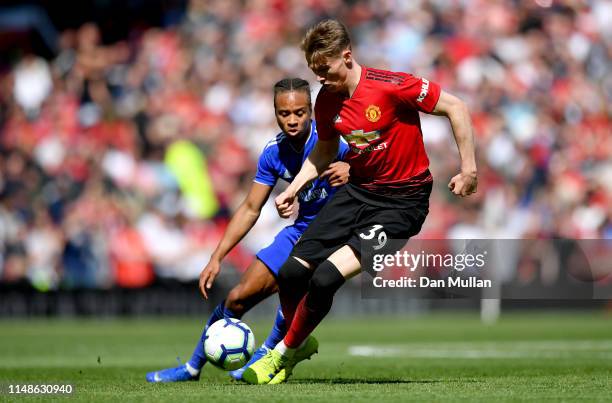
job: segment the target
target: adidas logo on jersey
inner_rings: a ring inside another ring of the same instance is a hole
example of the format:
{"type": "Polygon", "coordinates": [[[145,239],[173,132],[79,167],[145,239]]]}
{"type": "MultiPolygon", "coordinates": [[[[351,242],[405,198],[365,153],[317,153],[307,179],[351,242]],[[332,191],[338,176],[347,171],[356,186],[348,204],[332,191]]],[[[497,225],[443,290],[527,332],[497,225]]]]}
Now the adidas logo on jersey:
{"type": "Polygon", "coordinates": [[[336,115],[333,120],[333,123],[335,124],[339,123],[342,123],[342,120],[340,116],[338,115],[336,115]]]}

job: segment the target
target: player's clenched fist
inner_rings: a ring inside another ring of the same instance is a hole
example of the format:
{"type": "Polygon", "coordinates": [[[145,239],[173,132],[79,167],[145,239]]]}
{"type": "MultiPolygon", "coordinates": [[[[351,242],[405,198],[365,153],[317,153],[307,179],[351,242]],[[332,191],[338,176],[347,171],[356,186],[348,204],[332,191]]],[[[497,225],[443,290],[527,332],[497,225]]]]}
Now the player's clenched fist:
{"type": "Polygon", "coordinates": [[[459,174],[453,177],[449,183],[448,186],[452,193],[462,197],[467,196],[476,192],[477,190],[477,178],[476,174],[459,173],[459,174]]]}
{"type": "Polygon", "coordinates": [[[213,283],[220,271],[220,262],[215,260],[211,260],[202,271],[200,275],[199,288],[204,298],[208,299],[208,292],[212,287],[213,283]]]}
{"type": "Polygon", "coordinates": [[[296,200],[296,195],[287,191],[285,191],[275,198],[275,203],[277,210],[279,214],[282,218],[289,218],[295,211],[297,203],[296,200]]]}

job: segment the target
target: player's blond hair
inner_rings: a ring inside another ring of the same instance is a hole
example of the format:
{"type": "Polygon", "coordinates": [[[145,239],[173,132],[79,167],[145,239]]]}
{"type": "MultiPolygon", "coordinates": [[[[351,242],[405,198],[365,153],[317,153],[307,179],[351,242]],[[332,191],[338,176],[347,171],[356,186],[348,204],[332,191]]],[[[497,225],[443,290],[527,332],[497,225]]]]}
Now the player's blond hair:
{"type": "Polygon", "coordinates": [[[337,57],[346,49],[351,49],[351,40],[347,29],[345,25],[336,20],[330,19],[326,19],[309,28],[304,37],[301,44],[301,48],[305,53],[306,61],[310,67],[318,63],[323,63],[328,57],[337,57]]]}

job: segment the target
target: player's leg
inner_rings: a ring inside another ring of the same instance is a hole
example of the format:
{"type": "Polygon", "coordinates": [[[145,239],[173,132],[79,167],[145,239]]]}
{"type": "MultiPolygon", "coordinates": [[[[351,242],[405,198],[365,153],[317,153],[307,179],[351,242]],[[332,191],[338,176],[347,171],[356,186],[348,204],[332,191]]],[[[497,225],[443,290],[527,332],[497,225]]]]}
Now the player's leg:
{"type": "MultiPolygon", "coordinates": [[[[359,215],[360,203],[355,203],[354,199],[348,195],[345,189],[341,189],[325,206],[310,225],[292,251],[292,256],[282,266],[278,276],[279,290],[279,295],[288,327],[293,319],[296,309],[306,293],[314,270],[308,268],[305,263],[315,268],[349,239],[353,236],[353,231],[355,220],[359,215]]],[[[272,351],[244,372],[243,380],[253,384],[268,383],[281,368],[274,355],[284,357],[277,352],[272,351]]],[[[317,351],[318,344],[311,335],[295,355],[301,359],[308,358],[317,351]]]]}
{"type": "Polygon", "coordinates": [[[285,382],[292,372],[294,367],[302,360],[309,357],[310,350],[317,347],[310,334],[328,313],[332,306],[334,294],[346,281],[362,270],[360,258],[365,253],[367,257],[372,250],[382,253],[392,253],[404,246],[404,240],[417,233],[422,223],[422,214],[415,218],[415,212],[396,209],[382,210],[378,208],[370,208],[370,213],[366,210],[361,218],[363,223],[343,246],[317,267],[309,284],[308,292],[299,304],[287,334],[271,354],[270,360],[275,364],[270,366],[279,369],[269,383],[273,384],[285,382]]]}
{"type": "MultiPolygon", "coordinates": [[[[255,265],[251,266],[243,276],[239,284],[231,290],[225,302],[226,309],[236,313],[240,317],[261,301],[276,292],[278,288],[275,276],[266,264],[261,260],[259,254],[255,265]]],[[[264,344],[256,350],[251,358],[244,367],[229,372],[231,377],[237,380],[241,380],[243,372],[251,365],[267,353],[270,349],[267,344],[275,345],[283,338],[286,333],[286,328],[285,321],[280,308],[278,306],[273,326],[264,344]]]]}
{"type": "Polygon", "coordinates": [[[318,264],[323,261],[341,245],[352,236],[352,228],[360,207],[348,193],[345,187],[338,191],[322,209],[294,247],[290,258],[284,263],[279,272],[278,278],[279,290],[279,296],[285,319],[289,327],[299,303],[307,291],[308,284],[318,264]]]}
{"type": "Polygon", "coordinates": [[[278,384],[286,381],[292,373],[294,367],[300,362],[311,357],[318,350],[318,341],[310,335],[331,309],[333,298],[338,289],[349,279],[359,273],[361,269],[360,261],[353,249],[346,244],[335,252],[315,269],[309,284],[308,291],[299,304],[286,336],[275,348],[273,352],[275,358],[280,369],[270,381],[269,384],[278,384]]]}
{"type": "Polygon", "coordinates": [[[225,300],[225,309],[231,311],[236,318],[240,318],[248,311],[257,304],[269,296],[277,292],[278,288],[276,280],[274,276],[264,263],[257,257],[251,264],[241,278],[239,283],[229,292],[225,300]]]}
{"type": "Polygon", "coordinates": [[[289,355],[293,354],[290,350],[298,348],[327,314],[331,308],[334,295],[347,280],[360,272],[361,266],[360,261],[354,250],[350,246],[346,245],[339,249],[317,267],[309,283],[307,292],[298,305],[294,318],[280,347],[285,346],[289,355]]]}
{"type": "Polygon", "coordinates": [[[148,373],[146,379],[150,382],[179,382],[199,379],[200,372],[206,361],[203,345],[206,329],[215,322],[224,318],[239,318],[257,303],[277,291],[276,280],[264,264],[257,258],[251,264],[241,278],[240,283],[230,291],[226,299],[217,305],[208,319],[190,359],[186,364],[181,366],[148,373]]]}
{"type": "Polygon", "coordinates": [[[275,349],[280,353],[291,357],[331,309],[334,295],[346,280],[361,272],[361,252],[367,256],[373,251],[380,253],[391,254],[403,247],[407,239],[419,232],[426,215],[425,204],[422,209],[391,209],[383,210],[375,208],[370,208],[370,214],[364,214],[366,225],[357,230],[345,245],[336,251],[325,261],[316,268],[309,284],[307,293],[300,302],[284,339],[275,349]]]}
{"type": "MultiPolygon", "coordinates": [[[[270,245],[257,253],[257,259],[264,263],[268,270],[277,278],[282,265],[288,257],[290,252],[302,233],[296,226],[289,226],[280,231],[270,245]]],[[[281,308],[278,307],[273,327],[265,341],[255,352],[246,365],[239,369],[230,372],[230,376],[237,380],[242,380],[242,376],[245,370],[267,353],[285,336],[287,327],[281,308]]],[[[239,306],[242,298],[237,298],[239,306]]]]}
{"type": "MultiPolygon", "coordinates": [[[[271,352],[260,360],[262,364],[251,367],[252,371],[244,378],[250,383],[279,383],[286,380],[296,363],[308,355],[308,350],[316,347],[312,336],[307,336],[320,322],[330,309],[334,294],[345,281],[361,270],[359,257],[368,256],[375,250],[379,253],[391,254],[400,249],[406,240],[419,232],[428,211],[427,194],[423,194],[423,202],[404,208],[383,208],[376,206],[362,205],[363,208],[356,209],[347,201],[345,211],[355,217],[359,225],[353,227],[351,236],[345,241],[341,242],[342,247],[329,256],[334,256],[315,268],[316,281],[310,281],[308,294],[300,302],[288,331],[292,335],[284,339],[292,346],[302,343],[297,349],[293,349],[282,342],[271,352]],[[316,275],[320,268],[320,275],[316,275]],[[309,290],[312,285],[312,294],[309,290]],[[268,380],[271,375],[273,380],[268,380]]],[[[299,251],[299,242],[293,252],[299,251]]],[[[324,241],[321,246],[329,243],[324,241]]]]}
{"type": "Polygon", "coordinates": [[[203,345],[207,328],[216,321],[225,318],[235,318],[239,319],[250,309],[262,300],[276,292],[277,288],[276,280],[261,260],[255,259],[249,266],[246,271],[241,277],[239,284],[230,290],[225,300],[220,303],[215,309],[209,318],[201,334],[200,338],[188,363],[189,366],[199,371],[204,365],[206,361],[203,345]]]}
{"type": "Polygon", "coordinates": [[[335,293],[346,280],[360,271],[360,263],[352,249],[348,246],[344,246],[330,256],[331,261],[327,259],[313,271],[313,276],[306,287],[308,291],[299,303],[294,317],[289,329],[294,329],[293,339],[289,340],[290,347],[285,343],[287,336],[271,351],[259,361],[245,371],[243,379],[252,384],[275,383],[282,383],[290,376],[295,365],[301,361],[308,359],[318,351],[318,342],[310,333],[329,311],[335,293]],[[309,298],[310,293],[314,296],[309,298]],[[336,266],[340,266],[340,271],[336,266]]]}
{"type": "Polygon", "coordinates": [[[280,269],[278,277],[279,291],[279,298],[286,323],[289,326],[293,319],[295,312],[300,301],[307,291],[309,281],[313,273],[313,271],[308,263],[302,259],[294,256],[290,256],[280,269]]]}

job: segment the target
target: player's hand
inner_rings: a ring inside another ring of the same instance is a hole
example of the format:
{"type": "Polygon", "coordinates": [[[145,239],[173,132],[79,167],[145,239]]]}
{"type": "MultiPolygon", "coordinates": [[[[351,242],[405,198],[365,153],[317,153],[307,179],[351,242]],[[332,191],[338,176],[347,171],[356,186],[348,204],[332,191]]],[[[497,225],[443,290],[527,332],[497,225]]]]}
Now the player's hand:
{"type": "Polygon", "coordinates": [[[275,203],[279,216],[283,218],[288,218],[296,211],[298,203],[297,204],[296,195],[291,192],[285,191],[279,195],[275,199],[275,203]]]}
{"type": "Polygon", "coordinates": [[[205,299],[208,299],[208,291],[211,289],[214,282],[221,269],[220,261],[212,258],[200,274],[199,284],[199,288],[201,292],[205,299]]]}
{"type": "Polygon", "coordinates": [[[347,183],[349,178],[350,165],[346,163],[341,161],[337,161],[329,165],[328,169],[319,176],[323,179],[328,179],[328,181],[332,187],[336,187],[341,186],[347,183]]]}
{"type": "Polygon", "coordinates": [[[452,193],[458,196],[463,197],[467,196],[476,192],[477,190],[477,177],[475,173],[464,173],[462,172],[453,177],[449,183],[448,187],[452,193]]]}

